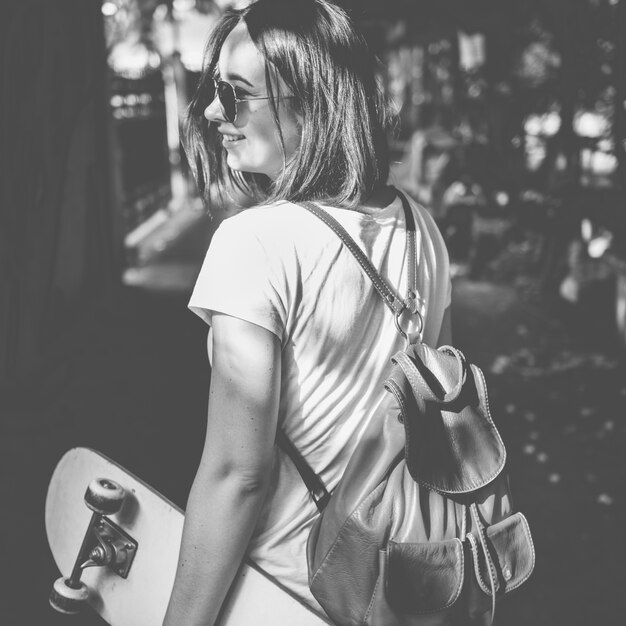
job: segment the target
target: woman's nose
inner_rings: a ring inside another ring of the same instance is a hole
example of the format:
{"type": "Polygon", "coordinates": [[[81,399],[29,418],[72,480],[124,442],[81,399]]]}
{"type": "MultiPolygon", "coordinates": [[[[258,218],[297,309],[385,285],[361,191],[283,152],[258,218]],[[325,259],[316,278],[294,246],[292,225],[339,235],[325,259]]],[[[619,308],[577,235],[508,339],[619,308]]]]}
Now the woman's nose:
{"type": "Polygon", "coordinates": [[[216,96],[211,102],[204,110],[204,117],[210,122],[222,121],[226,121],[223,113],[223,109],[220,102],[218,97],[216,96]]]}

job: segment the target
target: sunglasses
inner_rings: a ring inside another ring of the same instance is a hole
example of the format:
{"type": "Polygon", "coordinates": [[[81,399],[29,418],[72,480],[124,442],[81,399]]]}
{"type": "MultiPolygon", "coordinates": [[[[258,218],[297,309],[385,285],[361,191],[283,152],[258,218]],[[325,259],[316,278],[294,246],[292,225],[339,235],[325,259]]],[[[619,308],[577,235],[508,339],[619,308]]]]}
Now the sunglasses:
{"type": "MultiPolygon", "coordinates": [[[[233,85],[226,81],[213,78],[214,90],[212,94],[209,94],[209,101],[213,102],[216,96],[220,103],[225,119],[231,123],[235,123],[238,111],[236,106],[242,102],[261,100],[268,100],[271,96],[259,97],[254,97],[238,98],[233,85]]],[[[280,98],[290,98],[294,96],[283,96],[280,98]]]]}

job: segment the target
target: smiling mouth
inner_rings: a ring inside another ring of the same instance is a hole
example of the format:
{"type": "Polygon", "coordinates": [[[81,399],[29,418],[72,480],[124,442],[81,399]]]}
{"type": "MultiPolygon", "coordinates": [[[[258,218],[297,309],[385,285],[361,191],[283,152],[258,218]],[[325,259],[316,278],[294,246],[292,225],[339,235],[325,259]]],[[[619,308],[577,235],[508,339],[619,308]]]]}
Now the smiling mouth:
{"type": "Polygon", "coordinates": [[[222,141],[224,146],[227,147],[239,142],[245,138],[243,135],[228,135],[224,134],[223,136],[222,134],[222,141]]]}

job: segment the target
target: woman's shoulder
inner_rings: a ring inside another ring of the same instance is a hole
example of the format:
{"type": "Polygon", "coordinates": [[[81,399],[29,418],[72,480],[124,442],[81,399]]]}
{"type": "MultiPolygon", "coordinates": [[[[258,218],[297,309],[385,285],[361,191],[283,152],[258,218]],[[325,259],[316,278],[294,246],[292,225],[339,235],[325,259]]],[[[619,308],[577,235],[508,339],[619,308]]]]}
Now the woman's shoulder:
{"type": "Polygon", "coordinates": [[[433,218],[431,214],[425,206],[420,203],[410,194],[403,190],[399,190],[404,196],[407,200],[413,211],[414,215],[424,222],[430,225],[435,223],[433,218]]]}
{"type": "Polygon", "coordinates": [[[405,194],[412,209],[421,243],[420,247],[433,267],[441,268],[444,273],[448,271],[449,263],[449,256],[445,242],[438,226],[430,211],[425,207],[407,194],[405,194]]]}
{"type": "Polygon", "coordinates": [[[432,238],[443,241],[443,239],[438,226],[431,212],[423,205],[418,202],[408,194],[405,194],[412,209],[414,215],[417,219],[419,228],[432,238]]]}
{"type": "Polygon", "coordinates": [[[293,222],[298,220],[305,211],[293,203],[286,201],[274,202],[276,203],[255,205],[246,208],[225,219],[222,224],[229,229],[234,228],[267,228],[276,224],[276,222],[293,222]]]}
{"type": "Polygon", "coordinates": [[[239,248],[246,245],[260,245],[265,248],[278,250],[284,248],[289,249],[299,240],[306,239],[310,226],[308,212],[302,208],[290,202],[283,201],[270,204],[254,205],[226,218],[219,226],[214,236],[223,241],[236,243],[239,248]]]}

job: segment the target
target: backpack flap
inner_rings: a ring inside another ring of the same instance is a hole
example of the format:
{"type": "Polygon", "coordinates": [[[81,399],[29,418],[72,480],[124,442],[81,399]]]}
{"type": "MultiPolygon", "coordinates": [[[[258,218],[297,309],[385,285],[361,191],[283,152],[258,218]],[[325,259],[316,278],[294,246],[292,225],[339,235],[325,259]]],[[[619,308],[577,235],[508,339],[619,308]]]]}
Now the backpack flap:
{"type": "Polygon", "coordinates": [[[469,493],[489,484],[503,469],[506,458],[504,445],[490,415],[486,387],[481,369],[467,363],[460,351],[448,346],[434,349],[422,344],[415,344],[396,354],[392,360],[394,364],[391,374],[385,383],[385,388],[394,395],[399,406],[406,436],[405,457],[411,477],[424,486],[447,495],[469,493]]]}
{"type": "Polygon", "coordinates": [[[385,569],[381,574],[385,579],[385,593],[387,601],[394,611],[401,614],[426,614],[444,610],[452,606],[459,597],[463,587],[464,575],[464,554],[462,542],[458,539],[454,538],[446,541],[427,543],[396,543],[392,541],[388,542],[385,569]]]}
{"type": "MultiPolygon", "coordinates": [[[[527,520],[524,515],[518,512],[484,529],[485,542],[494,570],[495,585],[497,597],[516,589],[529,578],[534,568],[535,560],[535,551],[527,520]]],[[[491,605],[491,588],[489,571],[479,533],[473,531],[467,535],[471,550],[474,574],[468,582],[468,601],[471,616],[479,615],[487,611],[491,605]]]]}

